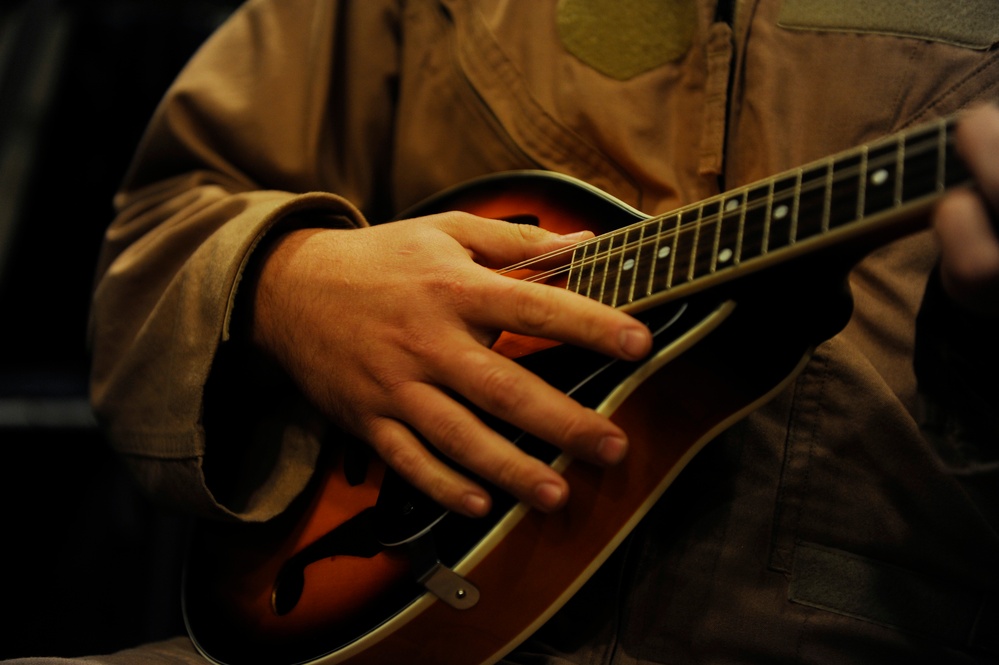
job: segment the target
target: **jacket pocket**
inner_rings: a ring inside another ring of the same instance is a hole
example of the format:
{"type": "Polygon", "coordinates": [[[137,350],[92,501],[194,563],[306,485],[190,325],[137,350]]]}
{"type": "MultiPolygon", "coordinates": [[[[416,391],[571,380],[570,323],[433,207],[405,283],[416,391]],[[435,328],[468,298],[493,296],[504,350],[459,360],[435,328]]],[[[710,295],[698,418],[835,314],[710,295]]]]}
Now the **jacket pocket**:
{"type": "Polygon", "coordinates": [[[994,0],[902,0],[881,3],[868,0],[839,0],[833,3],[826,0],[783,0],[777,22],[782,27],[792,29],[883,34],[942,42],[962,47],[983,50],[999,42],[999,4],[994,0]]]}

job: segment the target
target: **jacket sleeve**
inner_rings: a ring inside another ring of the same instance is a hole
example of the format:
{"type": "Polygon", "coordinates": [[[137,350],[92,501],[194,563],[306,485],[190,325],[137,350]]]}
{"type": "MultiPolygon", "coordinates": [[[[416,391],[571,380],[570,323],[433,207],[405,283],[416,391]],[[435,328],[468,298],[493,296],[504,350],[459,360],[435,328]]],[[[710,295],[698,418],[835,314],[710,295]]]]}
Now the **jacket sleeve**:
{"type": "Polygon", "coordinates": [[[200,49],[167,93],[150,124],[115,202],[117,216],[107,231],[98,266],[89,332],[92,356],[91,394],[93,405],[113,447],[122,454],[145,488],[158,498],[204,516],[259,521],[277,514],[301,491],[315,467],[323,421],[238,339],[240,282],[261,243],[288,225],[361,227],[389,155],[397,51],[394,2],[367,0],[361,3],[302,0],[251,0],[233,15],[200,49]]]}

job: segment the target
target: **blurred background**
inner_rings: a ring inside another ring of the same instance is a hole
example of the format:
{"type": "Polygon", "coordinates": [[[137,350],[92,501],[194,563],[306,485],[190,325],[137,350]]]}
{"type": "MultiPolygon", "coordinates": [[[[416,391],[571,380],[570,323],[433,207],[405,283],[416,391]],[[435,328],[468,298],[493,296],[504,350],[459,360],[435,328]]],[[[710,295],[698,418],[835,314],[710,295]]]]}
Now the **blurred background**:
{"type": "Polygon", "coordinates": [[[235,0],[0,0],[0,451],[0,573],[4,582],[6,617],[0,629],[0,659],[29,655],[80,655],[107,652],[180,633],[179,584],[186,520],[155,507],[139,494],[103,440],[91,416],[86,397],[88,362],[85,337],[89,296],[100,238],[112,215],[111,198],[148,119],[167,86],[196,48],[240,3],[235,0]]]}

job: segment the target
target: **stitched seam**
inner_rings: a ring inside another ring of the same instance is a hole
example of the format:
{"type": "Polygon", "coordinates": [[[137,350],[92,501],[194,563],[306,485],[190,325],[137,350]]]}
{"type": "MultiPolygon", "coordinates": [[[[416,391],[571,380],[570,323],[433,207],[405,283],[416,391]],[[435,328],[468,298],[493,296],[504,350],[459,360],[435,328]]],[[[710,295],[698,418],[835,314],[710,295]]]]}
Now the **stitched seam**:
{"type": "MultiPolygon", "coordinates": [[[[910,126],[930,117],[936,115],[936,110],[946,103],[949,98],[958,94],[961,89],[972,84],[984,71],[999,65],[999,59],[993,58],[976,67],[968,75],[945,90],[913,115],[911,119],[905,126],[910,126]]],[[[977,90],[977,98],[984,98],[984,90],[977,90]]],[[[999,84],[993,83],[988,89],[993,89],[999,84]]]]}
{"type": "MultiPolygon", "coordinates": [[[[889,134],[896,130],[900,121],[902,102],[905,96],[908,86],[904,85],[898,85],[893,104],[893,116],[889,126],[884,128],[884,134],[889,134]]],[[[913,71],[912,65],[916,57],[916,48],[913,43],[908,46],[908,66],[905,71],[913,71]]]]}
{"type": "Polygon", "coordinates": [[[821,400],[828,377],[828,358],[817,350],[812,359],[814,369],[810,370],[814,378],[805,375],[797,382],[788,419],[790,424],[785,441],[785,460],[780,476],[774,510],[769,567],[780,572],[790,573],[793,551],[798,539],[798,530],[810,481],[811,461],[821,410],[821,400]],[[802,453],[795,444],[803,435],[807,440],[804,474],[796,483],[795,480],[802,472],[794,468],[802,453]],[[801,430],[802,422],[810,424],[808,430],[801,430]],[[797,501],[788,506],[788,499],[797,496],[797,501]],[[797,492],[791,491],[797,484],[797,492]]]}
{"type": "Polygon", "coordinates": [[[630,196],[637,201],[640,194],[634,182],[604,154],[584,141],[550,115],[543,107],[535,102],[526,89],[518,71],[507,58],[479,15],[470,12],[468,17],[470,25],[469,33],[476,44],[476,49],[467,48],[465,40],[456,39],[456,55],[470,83],[486,106],[490,107],[487,98],[476,84],[476,80],[487,80],[486,73],[506,89],[504,98],[513,105],[516,123],[506,128],[515,142],[519,133],[527,147],[534,149],[543,158],[560,165],[581,164],[590,172],[583,179],[599,178],[610,183],[614,188],[631,192],[630,196]]]}
{"type": "Polygon", "coordinates": [[[834,15],[826,13],[821,7],[825,4],[814,0],[785,0],[782,4],[777,23],[779,27],[789,30],[884,36],[937,42],[968,49],[985,50],[996,42],[997,37],[994,29],[982,31],[984,17],[979,16],[979,12],[987,11],[982,3],[977,3],[972,12],[958,17],[959,12],[950,11],[942,15],[940,11],[946,4],[941,1],[920,9],[909,7],[884,14],[870,11],[868,4],[855,1],[845,3],[843,7],[839,7],[834,15]]]}

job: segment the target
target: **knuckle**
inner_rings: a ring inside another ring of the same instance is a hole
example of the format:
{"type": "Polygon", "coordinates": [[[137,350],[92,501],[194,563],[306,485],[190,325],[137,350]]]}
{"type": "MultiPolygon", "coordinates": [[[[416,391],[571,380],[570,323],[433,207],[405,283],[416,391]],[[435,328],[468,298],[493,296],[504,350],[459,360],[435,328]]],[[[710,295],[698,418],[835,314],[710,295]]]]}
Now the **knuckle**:
{"type": "Polygon", "coordinates": [[[385,463],[404,477],[413,480],[417,479],[421,476],[427,465],[427,452],[415,443],[390,434],[383,428],[375,427],[372,432],[371,442],[376,451],[385,463]]]}
{"type": "Polygon", "coordinates": [[[536,225],[521,223],[515,223],[511,225],[520,235],[522,239],[527,241],[532,242],[544,239],[550,235],[549,232],[536,225]]]}
{"type": "Polygon", "coordinates": [[[454,312],[463,312],[468,310],[471,304],[479,300],[478,291],[465,280],[458,277],[457,275],[451,274],[439,282],[437,286],[436,292],[441,301],[450,303],[454,312]]]}
{"type": "Polygon", "coordinates": [[[585,435],[592,429],[591,414],[590,410],[584,410],[578,414],[575,409],[572,414],[565,417],[559,430],[560,443],[564,447],[578,452],[579,448],[587,437],[585,435]]]}
{"type": "Polygon", "coordinates": [[[474,435],[473,427],[467,419],[458,417],[444,417],[439,419],[431,425],[432,439],[436,446],[444,453],[456,461],[460,462],[468,460],[473,443],[474,435]]]}
{"type": "Polygon", "coordinates": [[[451,308],[457,311],[463,311],[480,297],[478,290],[464,273],[449,267],[442,267],[434,272],[428,284],[428,289],[436,303],[445,303],[451,308]]]}
{"type": "Polygon", "coordinates": [[[439,227],[451,228],[467,224],[474,224],[479,220],[474,214],[460,210],[445,210],[433,216],[439,227]]]}
{"type": "MultiPolygon", "coordinates": [[[[407,355],[412,358],[418,358],[429,359],[435,357],[439,341],[430,329],[417,327],[400,336],[395,341],[399,348],[404,349],[407,355]]],[[[385,374],[391,374],[387,370],[385,374]]]]}
{"type": "Polygon", "coordinates": [[[558,310],[552,293],[548,293],[546,289],[518,289],[514,303],[514,314],[519,325],[525,330],[531,332],[542,332],[548,329],[556,318],[558,310]]]}
{"type": "Polygon", "coordinates": [[[446,469],[418,440],[405,436],[393,436],[392,428],[386,427],[381,429],[384,435],[371,442],[384,463],[393,469],[419,490],[443,505],[453,507],[460,505],[463,488],[446,469]]]}
{"type": "Polygon", "coordinates": [[[492,366],[480,369],[479,381],[483,402],[483,407],[487,410],[498,415],[511,413],[517,411],[524,401],[524,393],[519,388],[519,383],[515,375],[504,367],[492,366]]]}
{"type": "Polygon", "coordinates": [[[936,209],[936,215],[938,219],[952,220],[961,218],[968,214],[968,210],[973,208],[977,202],[975,197],[971,192],[959,189],[949,193],[938,202],[936,209]]]}
{"type": "Polygon", "coordinates": [[[523,494],[526,490],[527,483],[525,482],[530,474],[522,463],[515,458],[510,458],[498,462],[495,466],[492,472],[493,477],[492,481],[498,486],[516,494],[523,494]]]}

